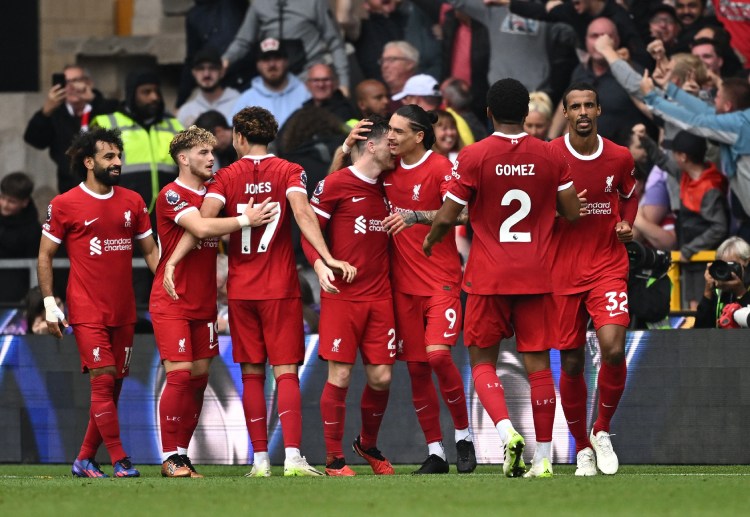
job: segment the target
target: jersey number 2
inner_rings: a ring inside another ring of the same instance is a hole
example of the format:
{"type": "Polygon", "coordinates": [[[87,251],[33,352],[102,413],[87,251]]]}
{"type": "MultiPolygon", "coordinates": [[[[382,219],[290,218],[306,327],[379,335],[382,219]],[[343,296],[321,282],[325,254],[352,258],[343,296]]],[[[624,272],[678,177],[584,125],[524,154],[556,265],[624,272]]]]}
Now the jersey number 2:
{"type": "MultiPolygon", "coordinates": [[[[280,212],[278,212],[270,223],[267,224],[264,231],[258,246],[257,252],[262,253],[268,251],[268,247],[278,225],[280,217],[280,212]]],[[[251,227],[246,227],[241,229],[241,254],[252,254],[251,243],[251,227]]],[[[237,204],[237,211],[240,215],[245,211],[247,204],[237,204]]],[[[253,207],[260,206],[256,202],[253,207]]]]}
{"type": "Polygon", "coordinates": [[[501,224],[499,234],[499,242],[510,242],[527,243],[531,242],[531,232],[515,232],[510,229],[529,215],[531,208],[531,199],[525,191],[518,189],[513,189],[506,192],[501,201],[501,206],[508,206],[514,201],[520,201],[520,207],[501,224]]]}

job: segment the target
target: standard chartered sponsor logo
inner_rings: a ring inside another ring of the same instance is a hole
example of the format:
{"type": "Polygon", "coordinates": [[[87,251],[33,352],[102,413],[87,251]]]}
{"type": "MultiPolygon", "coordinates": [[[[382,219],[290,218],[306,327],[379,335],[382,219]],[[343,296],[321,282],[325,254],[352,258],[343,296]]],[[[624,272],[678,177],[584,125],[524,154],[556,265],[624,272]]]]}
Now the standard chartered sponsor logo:
{"type": "Polygon", "coordinates": [[[89,243],[90,245],[90,255],[101,255],[102,253],[102,249],[101,242],[99,238],[95,236],[91,239],[89,243]]]}
{"type": "Polygon", "coordinates": [[[591,215],[604,215],[612,213],[611,204],[610,202],[594,202],[587,204],[588,214],[591,215]]]}
{"type": "Polygon", "coordinates": [[[102,255],[103,252],[130,251],[132,248],[132,240],[128,238],[112,239],[106,239],[102,242],[99,238],[95,236],[89,242],[90,248],[90,255],[102,255]]]}
{"type": "Polygon", "coordinates": [[[355,221],[354,226],[354,234],[365,234],[367,230],[367,225],[366,220],[364,216],[360,215],[355,221]]]}

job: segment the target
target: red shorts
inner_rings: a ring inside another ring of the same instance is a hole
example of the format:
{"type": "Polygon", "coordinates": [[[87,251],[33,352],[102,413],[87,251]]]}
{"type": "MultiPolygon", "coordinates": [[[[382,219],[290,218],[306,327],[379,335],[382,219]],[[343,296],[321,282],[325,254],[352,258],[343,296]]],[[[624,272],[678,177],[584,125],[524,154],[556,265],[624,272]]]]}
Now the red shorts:
{"type": "Polygon", "coordinates": [[[115,366],[117,379],[128,376],[133,344],[134,324],[112,327],[91,323],[93,324],[73,324],[73,331],[81,360],[82,372],[87,372],[92,369],[115,366]]]}
{"type": "Polygon", "coordinates": [[[267,361],[272,365],[302,364],[304,360],[304,335],[301,297],[269,300],[228,300],[230,331],[233,349],[233,359],[235,363],[263,364],[267,361]]]}
{"type": "Polygon", "coordinates": [[[427,362],[426,346],[433,345],[455,345],[461,332],[462,311],[459,297],[442,295],[424,296],[412,295],[394,291],[393,296],[398,343],[398,359],[404,361],[427,362]]]}
{"type": "Polygon", "coordinates": [[[624,279],[612,279],[583,292],[569,295],[554,295],[555,307],[558,314],[556,319],[560,325],[560,341],[553,347],[560,350],[575,349],[585,344],[587,324],[590,315],[596,330],[607,324],[613,324],[627,327],[630,322],[628,307],[627,285],[624,279]]]}
{"type": "Polygon", "coordinates": [[[486,348],[496,345],[500,340],[512,337],[515,333],[518,352],[536,352],[549,350],[557,340],[557,327],[555,323],[553,302],[551,294],[521,295],[478,295],[468,294],[464,331],[464,341],[467,346],[475,345],[481,348],[486,348]]]}
{"type": "Polygon", "coordinates": [[[217,325],[215,321],[179,319],[153,313],[151,314],[155,338],[161,359],[176,362],[191,362],[196,360],[214,357],[219,354],[217,325]]]}
{"type": "Polygon", "coordinates": [[[385,364],[391,365],[395,362],[396,350],[396,337],[393,310],[393,303],[391,299],[358,302],[354,301],[325,298],[321,298],[321,315],[319,327],[319,339],[318,352],[321,359],[350,364],[355,364],[357,349],[359,349],[364,364],[380,365],[385,364]]]}

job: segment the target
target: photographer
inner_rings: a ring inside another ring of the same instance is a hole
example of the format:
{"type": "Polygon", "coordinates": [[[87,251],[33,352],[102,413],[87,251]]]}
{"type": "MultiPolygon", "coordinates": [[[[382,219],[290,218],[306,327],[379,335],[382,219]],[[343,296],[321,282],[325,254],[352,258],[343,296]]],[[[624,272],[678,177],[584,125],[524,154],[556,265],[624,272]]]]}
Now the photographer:
{"type": "Polygon", "coordinates": [[[671,262],[670,252],[659,250],[648,247],[637,241],[633,241],[625,244],[628,254],[630,267],[628,283],[628,294],[630,301],[631,329],[659,328],[669,313],[670,307],[671,281],[667,275],[671,262]]]}
{"type": "MultiPolygon", "coordinates": [[[[750,305],[750,299],[744,278],[746,269],[750,260],[750,245],[740,237],[730,237],[719,246],[716,253],[716,261],[708,264],[704,275],[705,279],[705,286],[703,296],[698,305],[694,328],[716,328],[725,306],[732,304],[744,307],[750,305]]],[[[731,325],[720,325],[724,328],[729,328],[731,325]]]]}

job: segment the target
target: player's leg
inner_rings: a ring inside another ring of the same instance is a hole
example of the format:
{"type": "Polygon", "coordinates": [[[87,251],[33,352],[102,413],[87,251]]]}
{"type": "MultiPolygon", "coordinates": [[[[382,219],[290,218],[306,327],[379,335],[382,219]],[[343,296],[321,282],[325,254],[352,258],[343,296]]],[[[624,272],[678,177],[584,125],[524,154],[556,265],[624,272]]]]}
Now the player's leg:
{"type": "Polygon", "coordinates": [[[360,434],[354,441],[352,450],[367,461],[376,475],[393,475],[394,470],[390,462],[377,447],[378,434],[388,403],[393,365],[397,350],[395,339],[396,333],[393,312],[393,303],[390,299],[368,302],[369,308],[360,348],[367,381],[361,399],[361,413],[362,425],[360,434]]]}
{"type": "Polygon", "coordinates": [[[503,471],[507,477],[520,477],[526,471],[522,455],[525,444],[523,437],[514,429],[510,420],[502,384],[496,371],[500,340],[512,336],[513,332],[510,317],[512,306],[510,297],[496,296],[482,296],[469,294],[467,302],[464,336],[465,343],[468,347],[473,380],[477,396],[495,425],[505,449],[503,471]]]}
{"type": "Polygon", "coordinates": [[[587,405],[588,391],[584,375],[585,357],[586,328],[589,318],[584,303],[583,293],[572,295],[555,295],[553,299],[557,316],[553,321],[559,321],[559,339],[555,348],[560,350],[561,366],[561,373],[559,382],[561,403],[569,430],[575,441],[577,460],[576,476],[592,476],[597,474],[593,449],[589,440],[587,425],[587,405]]]}
{"type": "Polygon", "coordinates": [[[601,349],[601,366],[598,375],[598,383],[599,397],[597,418],[593,425],[590,437],[599,469],[606,474],[615,474],[619,467],[619,461],[614,451],[610,438],[610,421],[614,415],[625,388],[627,373],[625,354],[626,329],[629,321],[626,280],[618,279],[597,286],[589,292],[586,301],[588,311],[592,318],[601,349]]]}
{"type": "Polygon", "coordinates": [[[462,473],[469,473],[476,469],[476,459],[472,436],[469,429],[469,420],[463,381],[458,369],[452,359],[451,350],[458,340],[462,318],[460,299],[455,297],[433,296],[428,299],[426,314],[425,344],[430,367],[437,377],[441,395],[450,412],[454,425],[454,435],[457,451],[457,472],[462,473]]]}
{"type": "Polygon", "coordinates": [[[326,449],[326,465],[325,474],[331,476],[352,476],[356,474],[347,466],[343,450],[343,439],[346,411],[346,397],[350,381],[353,364],[349,363],[344,363],[328,360],[328,378],[321,395],[320,404],[320,411],[324,427],[324,437],[326,449]]]}
{"type": "Polygon", "coordinates": [[[162,464],[161,473],[163,477],[190,477],[190,470],[182,461],[178,452],[178,437],[190,393],[190,381],[193,354],[190,328],[187,320],[166,318],[158,314],[152,314],[155,338],[166,375],[165,386],[159,400],[158,409],[160,424],[160,436],[162,444],[162,464]]]}
{"type": "Polygon", "coordinates": [[[439,414],[440,410],[438,395],[433,381],[431,368],[424,345],[425,341],[425,326],[422,302],[425,298],[394,291],[393,296],[394,310],[397,333],[397,358],[407,363],[412,393],[412,402],[427,444],[428,456],[421,468],[413,473],[445,473],[449,468],[443,448],[439,414]]]}

